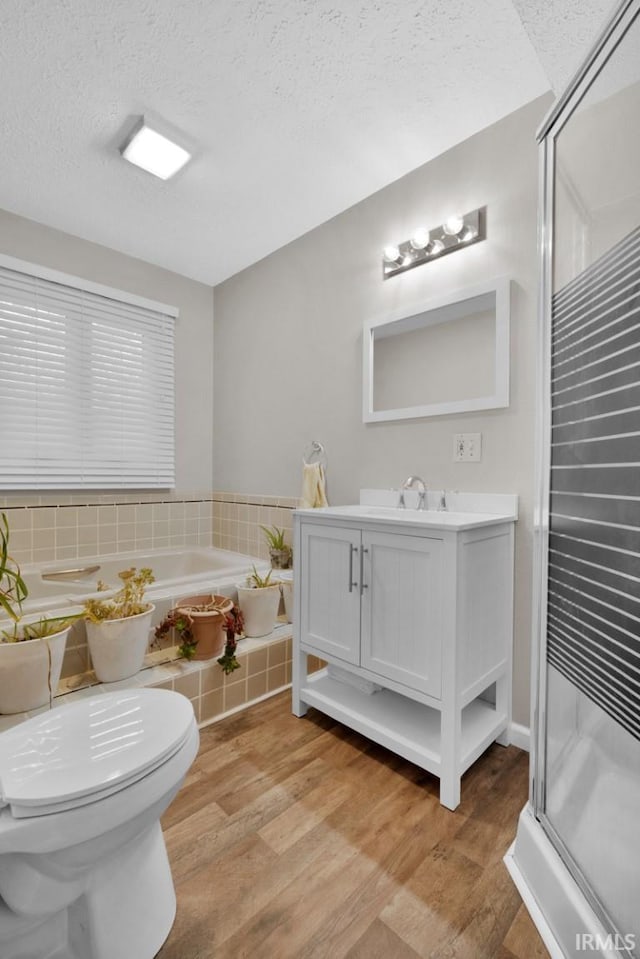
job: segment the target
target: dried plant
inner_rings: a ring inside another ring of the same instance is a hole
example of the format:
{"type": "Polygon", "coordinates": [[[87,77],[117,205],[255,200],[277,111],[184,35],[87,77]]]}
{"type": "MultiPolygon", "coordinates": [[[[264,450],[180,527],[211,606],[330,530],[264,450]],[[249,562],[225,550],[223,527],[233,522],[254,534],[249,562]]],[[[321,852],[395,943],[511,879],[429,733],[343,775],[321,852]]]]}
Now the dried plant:
{"type": "MultiPolygon", "coordinates": [[[[138,571],[135,567],[117,573],[123,584],[119,590],[107,599],[90,598],[84,602],[84,615],[87,620],[94,623],[131,617],[149,610],[149,604],[144,601],[145,588],[156,580],[150,568],[142,568],[138,571]]],[[[109,586],[99,581],[98,591],[104,591],[109,590],[109,586]]]]}

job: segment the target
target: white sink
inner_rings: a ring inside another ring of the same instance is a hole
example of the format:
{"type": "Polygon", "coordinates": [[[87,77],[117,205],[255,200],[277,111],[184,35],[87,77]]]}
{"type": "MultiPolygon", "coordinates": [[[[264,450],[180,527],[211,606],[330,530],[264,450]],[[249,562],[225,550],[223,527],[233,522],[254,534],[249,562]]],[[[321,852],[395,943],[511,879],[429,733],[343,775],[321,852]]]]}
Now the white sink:
{"type": "Polygon", "coordinates": [[[513,513],[497,513],[445,510],[420,510],[413,508],[399,508],[386,506],[364,505],[347,505],[349,506],[327,507],[309,512],[345,519],[351,517],[358,519],[369,518],[378,522],[425,526],[436,529],[450,529],[454,530],[469,529],[514,520],[513,513]]]}

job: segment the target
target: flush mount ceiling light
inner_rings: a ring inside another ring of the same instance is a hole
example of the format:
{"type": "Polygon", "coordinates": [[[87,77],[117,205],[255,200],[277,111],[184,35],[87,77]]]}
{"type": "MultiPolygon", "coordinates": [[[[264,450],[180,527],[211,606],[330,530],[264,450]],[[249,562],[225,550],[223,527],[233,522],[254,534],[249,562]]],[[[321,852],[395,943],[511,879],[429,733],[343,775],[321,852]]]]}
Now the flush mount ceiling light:
{"type": "Polygon", "coordinates": [[[166,180],[179,171],[191,158],[191,154],[185,149],[151,128],[142,120],[141,124],[137,127],[133,134],[121,149],[122,156],[127,160],[159,178],[166,180]]]}
{"type": "Polygon", "coordinates": [[[455,214],[449,217],[439,226],[428,230],[423,227],[417,228],[411,238],[399,244],[385,246],[383,253],[383,279],[387,278],[470,245],[486,238],[486,208],[480,208],[464,215],[455,214]]]}

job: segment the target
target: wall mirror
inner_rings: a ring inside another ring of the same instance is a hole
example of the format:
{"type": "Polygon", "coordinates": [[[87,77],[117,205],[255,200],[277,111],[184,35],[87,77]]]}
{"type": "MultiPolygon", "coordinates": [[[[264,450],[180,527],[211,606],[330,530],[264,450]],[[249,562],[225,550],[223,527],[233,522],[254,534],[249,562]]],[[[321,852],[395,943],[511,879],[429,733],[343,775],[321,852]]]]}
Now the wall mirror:
{"type": "Polygon", "coordinates": [[[508,278],[498,278],[484,284],[457,291],[451,295],[407,308],[393,315],[368,321],[364,324],[363,422],[386,421],[505,407],[509,405],[509,350],[510,282],[508,278]]]}

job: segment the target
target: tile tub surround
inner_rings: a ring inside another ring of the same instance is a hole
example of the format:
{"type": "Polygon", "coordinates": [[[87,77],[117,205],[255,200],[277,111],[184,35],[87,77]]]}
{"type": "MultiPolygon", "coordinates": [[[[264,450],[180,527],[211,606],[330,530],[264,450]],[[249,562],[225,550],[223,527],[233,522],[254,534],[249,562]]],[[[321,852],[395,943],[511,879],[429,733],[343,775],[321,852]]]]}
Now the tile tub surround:
{"type": "MultiPolygon", "coordinates": [[[[117,689],[146,687],[165,688],[182,693],[192,702],[198,724],[204,725],[245,708],[290,686],[291,678],[291,624],[281,624],[267,637],[239,640],[236,656],[242,667],[227,676],[214,659],[196,662],[179,659],[175,647],[151,652],[147,655],[143,669],[135,676],[121,682],[106,684],[99,684],[91,671],[62,679],[53,703],[56,708],[77,700],[117,689]]],[[[26,719],[47,711],[47,706],[28,713],[0,716],[0,733],[26,719]]]]}
{"type": "Polygon", "coordinates": [[[0,498],[0,507],[7,515],[11,533],[11,553],[20,564],[68,560],[101,554],[189,546],[212,546],[213,524],[213,505],[211,491],[190,493],[74,494],[52,494],[28,497],[7,495],[0,498]]]}
{"type": "Polygon", "coordinates": [[[250,495],[221,491],[198,491],[186,493],[90,493],[26,495],[7,495],[0,497],[0,508],[7,513],[10,525],[12,553],[18,562],[25,564],[66,560],[122,551],[145,550],[196,545],[218,547],[269,559],[268,545],[260,526],[284,528],[287,542],[291,542],[292,512],[298,505],[298,498],[255,494],[250,495]]]}
{"type": "Polygon", "coordinates": [[[222,548],[245,553],[269,560],[269,547],[261,526],[284,529],[286,543],[292,545],[293,510],[297,508],[299,501],[294,497],[281,497],[265,495],[252,495],[219,491],[214,491],[212,495],[213,507],[213,545],[222,548]]]}

